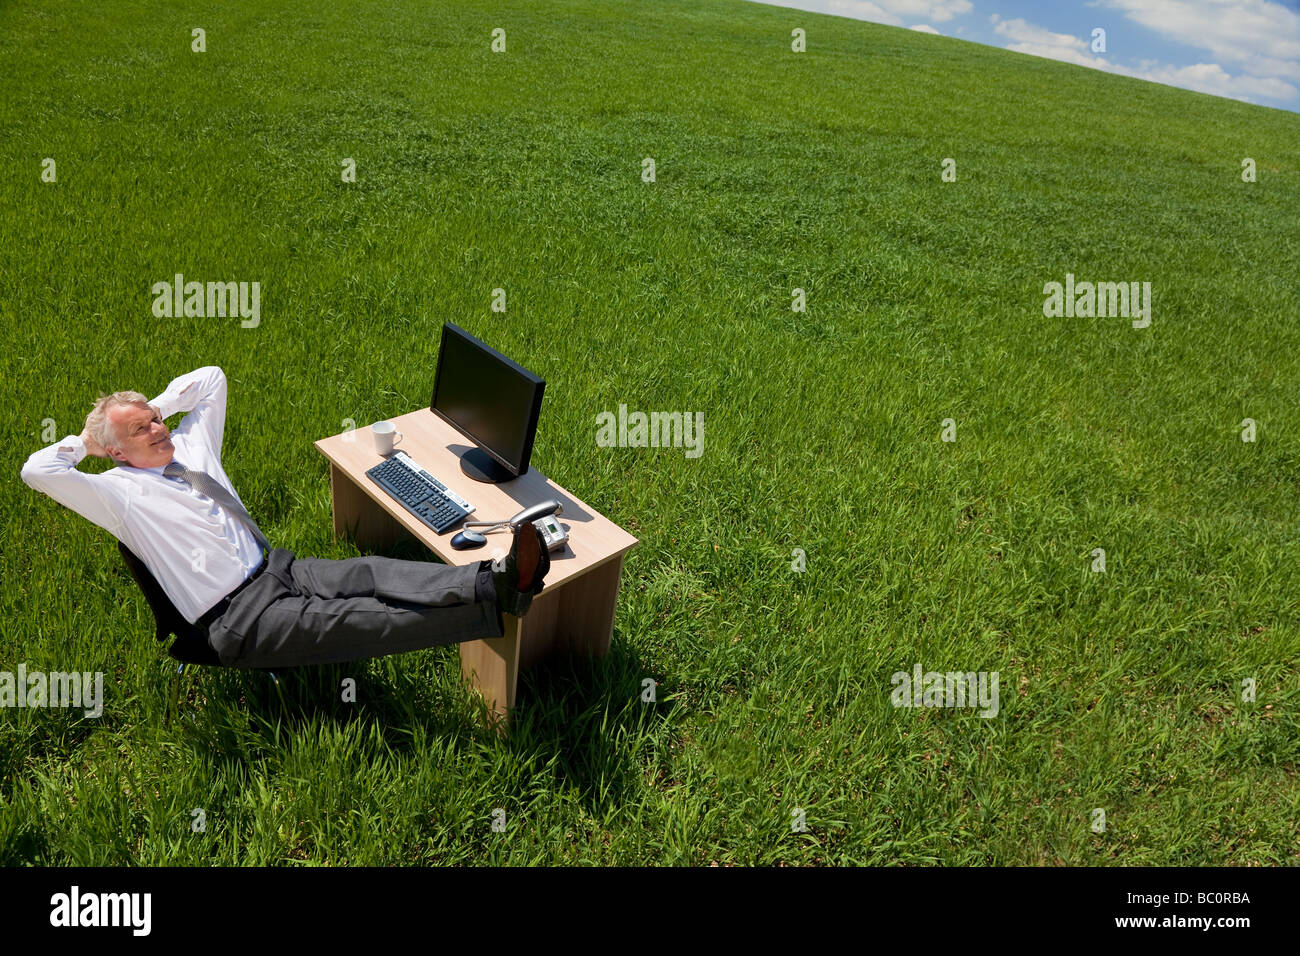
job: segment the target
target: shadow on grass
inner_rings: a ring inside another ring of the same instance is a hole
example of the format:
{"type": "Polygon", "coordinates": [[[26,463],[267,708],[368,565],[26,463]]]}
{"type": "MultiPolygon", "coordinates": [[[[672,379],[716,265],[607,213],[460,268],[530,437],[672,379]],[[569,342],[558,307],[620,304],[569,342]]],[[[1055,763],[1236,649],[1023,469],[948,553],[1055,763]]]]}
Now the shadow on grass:
{"type": "MultiPolygon", "coordinates": [[[[283,669],[274,673],[210,667],[188,668],[171,731],[181,734],[198,757],[239,762],[278,761],[292,749],[295,738],[327,722],[339,728],[359,723],[367,738],[374,729],[394,753],[421,757],[417,740],[430,739],[478,744],[557,768],[563,783],[573,788],[593,814],[610,808],[642,784],[642,749],[654,750],[673,724],[673,709],[659,687],[656,701],[642,700],[647,666],[616,634],[607,656],[558,655],[520,673],[516,702],[508,733],[500,737],[490,728],[483,700],[462,682],[455,645],[347,663],[283,669]],[[345,700],[344,681],[353,680],[345,700]]],[[[429,552],[415,540],[399,540],[383,551],[387,557],[429,561],[429,552]]]]}
{"type": "Polygon", "coordinates": [[[359,724],[365,738],[375,729],[394,753],[421,757],[416,740],[429,739],[479,744],[555,768],[560,777],[555,786],[572,786],[590,813],[599,814],[617,805],[642,785],[644,750],[654,751],[671,726],[673,708],[666,700],[642,701],[645,664],[616,638],[605,658],[561,654],[522,672],[509,732],[500,737],[489,727],[482,698],[461,682],[455,646],[435,650],[440,659],[417,659],[427,650],[344,664],[296,668],[277,672],[278,684],[267,672],[203,667],[185,677],[185,688],[171,728],[203,759],[243,763],[282,759],[292,748],[296,738],[325,723],[340,727],[359,724]],[[343,699],[344,680],[354,680],[355,702],[343,699]]]}

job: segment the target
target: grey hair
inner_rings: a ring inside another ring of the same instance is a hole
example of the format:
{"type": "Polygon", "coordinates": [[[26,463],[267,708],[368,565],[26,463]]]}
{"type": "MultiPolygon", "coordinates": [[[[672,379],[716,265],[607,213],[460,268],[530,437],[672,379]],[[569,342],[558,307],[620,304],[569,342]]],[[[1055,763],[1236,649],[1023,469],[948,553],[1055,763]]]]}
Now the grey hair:
{"type": "Polygon", "coordinates": [[[148,398],[139,392],[126,390],[104,395],[97,399],[92,410],[88,415],[85,422],[85,428],[89,435],[106,450],[111,447],[120,448],[120,438],[108,417],[108,410],[112,407],[122,405],[143,405],[148,407],[148,398]]]}

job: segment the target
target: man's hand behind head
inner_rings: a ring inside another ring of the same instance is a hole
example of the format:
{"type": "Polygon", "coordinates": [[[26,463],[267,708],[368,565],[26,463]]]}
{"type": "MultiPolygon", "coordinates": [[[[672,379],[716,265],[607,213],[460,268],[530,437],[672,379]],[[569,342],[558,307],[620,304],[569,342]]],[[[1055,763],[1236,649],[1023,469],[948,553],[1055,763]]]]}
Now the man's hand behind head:
{"type": "Polygon", "coordinates": [[[80,436],[88,454],[97,457],[108,457],[107,451],[97,442],[91,437],[88,430],[84,429],[80,436]]]}

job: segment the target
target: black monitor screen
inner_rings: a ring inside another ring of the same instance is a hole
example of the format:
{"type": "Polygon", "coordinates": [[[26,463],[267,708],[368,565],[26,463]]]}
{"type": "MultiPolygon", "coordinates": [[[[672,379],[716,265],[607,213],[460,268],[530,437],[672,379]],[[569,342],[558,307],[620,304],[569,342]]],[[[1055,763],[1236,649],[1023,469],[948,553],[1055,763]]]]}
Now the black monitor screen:
{"type": "Polygon", "coordinates": [[[545,382],[454,324],[447,322],[444,326],[431,406],[432,411],[460,431],[514,475],[523,474],[528,468],[545,382]]]}

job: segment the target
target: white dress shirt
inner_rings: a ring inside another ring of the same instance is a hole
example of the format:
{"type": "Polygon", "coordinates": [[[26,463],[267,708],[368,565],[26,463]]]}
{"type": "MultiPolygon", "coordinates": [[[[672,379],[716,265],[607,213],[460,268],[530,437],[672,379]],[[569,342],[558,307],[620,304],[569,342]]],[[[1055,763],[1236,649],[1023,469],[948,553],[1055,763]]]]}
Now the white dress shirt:
{"type": "MultiPolygon", "coordinates": [[[[113,534],[147,566],[182,616],[192,623],[247,578],[263,561],[262,547],[243,521],[178,477],[165,477],[164,466],[143,469],[123,464],[99,474],[81,473],[76,466],[88,454],[80,436],[70,435],[31,455],[21,470],[23,481],[113,534]]],[[[189,412],[171,433],[175,459],[189,469],[206,471],[241,502],[220,462],[226,412],[227,381],[221,368],[209,365],[177,378],[152,403],[164,419],[179,412],[189,412]]]]}

